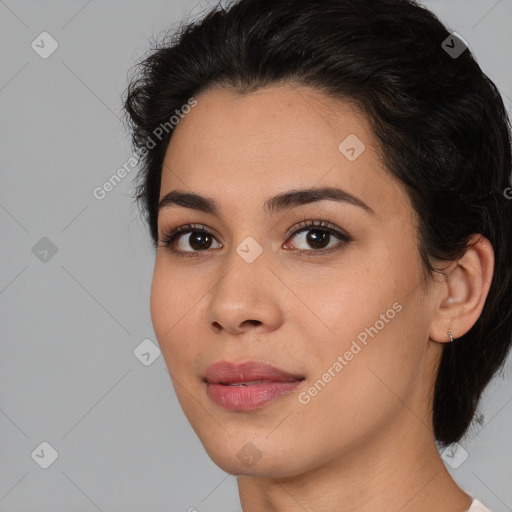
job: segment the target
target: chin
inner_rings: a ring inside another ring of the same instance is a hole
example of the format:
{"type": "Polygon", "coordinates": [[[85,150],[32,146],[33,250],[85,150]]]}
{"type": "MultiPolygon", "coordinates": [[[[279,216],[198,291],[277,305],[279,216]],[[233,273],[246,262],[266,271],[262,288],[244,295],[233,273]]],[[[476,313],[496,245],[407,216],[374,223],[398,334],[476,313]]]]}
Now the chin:
{"type": "Polygon", "coordinates": [[[271,476],[275,478],[290,477],[297,475],[307,469],[301,468],[296,459],[298,451],[292,447],[285,448],[282,442],[271,443],[264,437],[253,437],[249,436],[243,436],[231,437],[221,440],[217,438],[202,442],[207,453],[214,463],[224,471],[232,475],[239,476],[267,477],[271,476]]]}

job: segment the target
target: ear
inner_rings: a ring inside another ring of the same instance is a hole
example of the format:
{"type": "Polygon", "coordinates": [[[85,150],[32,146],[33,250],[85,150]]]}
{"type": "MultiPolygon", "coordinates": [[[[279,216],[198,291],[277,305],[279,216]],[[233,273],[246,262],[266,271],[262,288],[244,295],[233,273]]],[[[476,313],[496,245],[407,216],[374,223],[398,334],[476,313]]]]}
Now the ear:
{"type": "Polygon", "coordinates": [[[469,242],[469,248],[462,258],[450,265],[446,272],[444,281],[439,284],[439,294],[430,329],[430,338],[436,342],[450,342],[448,333],[450,329],[455,339],[465,335],[477,321],[483,309],[490,287],[494,270],[494,252],[490,241],[481,235],[473,235],[469,242]]]}

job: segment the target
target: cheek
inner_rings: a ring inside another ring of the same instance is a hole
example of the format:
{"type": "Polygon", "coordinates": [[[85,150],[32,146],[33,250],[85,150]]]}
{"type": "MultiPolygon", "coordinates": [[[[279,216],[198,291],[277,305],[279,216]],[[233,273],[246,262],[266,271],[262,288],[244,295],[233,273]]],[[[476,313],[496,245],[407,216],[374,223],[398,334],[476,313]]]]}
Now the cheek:
{"type": "MultiPolygon", "coordinates": [[[[293,300],[293,307],[296,321],[309,331],[317,333],[317,338],[326,338],[335,344],[339,341],[351,339],[379,320],[379,314],[385,314],[399,297],[401,284],[391,273],[391,268],[386,270],[375,265],[371,267],[347,259],[342,266],[334,272],[326,272],[322,275],[304,275],[299,283],[294,286],[294,294],[301,299],[301,306],[293,300]]],[[[328,348],[330,343],[322,344],[318,348],[328,348]]],[[[395,312],[391,311],[389,317],[395,312]]]]}
{"type": "Polygon", "coordinates": [[[172,325],[172,321],[171,314],[173,310],[173,300],[174,294],[172,289],[170,280],[166,279],[162,267],[157,257],[153,274],[151,287],[150,300],[150,310],[153,327],[158,340],[161,345],[165,331],[172,325]]]}
{"type": "Polygon", "coordinates": [[[333,423],[348,436],[354,431],[369,429],[398,412],[411,398],[411,390],[420,389],[428,335],[428,322],[425,318],[421,287],[414,288],[416,274],[391,274],[388,269],[388,274],[373,275],[368,279],[357,279],[358,286],[354,288],[347,282],[347,292],[329,296],[323,309],[323,318],[333,331],[323,343],[317,343],[312,351],[309,394],[312,408],[319,412],[328,409],[335,404],[340,407],[339,413],[333,414],[333,423]],[[345,423],[347,410],[352,414],[349,426],[345,423]]]}
{"type": "Polygon", "coordinates": [[[308,387],[297,397],[302,433],[317,451],[326,455],[333,449],[348,450],[362,440],[376,436],[383,425],[390,424],[408,409],[416,411],[417,403],[414,394],[422,374],[422,350],[408,327],[412,308],[403,303],[400,312],[392,308],[393,303],[390,296],[390,304],[382,308],[379,301],[364,304],[353,302],[339,305],[344,307],[345,318],[339,320],[333,329],[337,334],[328,340],[317,340],[316,348],[308,354],[308,387]],[[385,315],[388,310],[387,323],[380,319],[380,313],[385,315]],[[327,442],[318,435],[320,430],[326,435],[327,442]],[[319,418],[325,418],[320,425],[319,418]],[[332,445],[332,439],[339,441],[332,445]]]}
{"type": "Polygon", "coordinates": [[[197,330],[197,319],[194,320],[194,309],[200,306],[201,293],[200,286],[200,280],[185,279],[184,273],[172,268],[157,256],[151,287],[150,302],[150,310],[153,327],[163,355],[170,370],[170,366],[179,367],[180,361],[184,361],[189,357],[188,353],[191,348],[191,344],[186,342],[187,338],[184,333],[193,331],[195,325],[197,330]]]}
{"type": "Polygon", "coordinates": [[[382,371],[387,381],[412,379],[419,364],[426,344],[418,343],[428,331],[422,300],[420,281],[420,268],[409,258],[402,261],[383,252],[373,265],[347,264],[346,268],[324,280],[315,280],[315,287],[305,281],[296,292],[298,296],[306,297],[310,312],[294,313],[304,339],[317,340],[306,348],[312,377],[319,378],[327,371],[346,376],[337,380],[339,384],[344,380],[343,385],[353,393],[359,384],[365,382],[369,387],[382,371]]]}

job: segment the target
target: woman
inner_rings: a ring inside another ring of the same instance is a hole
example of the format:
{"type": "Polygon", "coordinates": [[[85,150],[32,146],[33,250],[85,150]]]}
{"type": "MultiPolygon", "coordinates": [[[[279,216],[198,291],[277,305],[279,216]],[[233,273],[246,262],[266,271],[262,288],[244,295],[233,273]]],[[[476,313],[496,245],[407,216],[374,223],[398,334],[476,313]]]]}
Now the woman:
{"type": "Polygon", "coordinates": [[[236,475],[243,512],[303,510],[326,511],[476,512],[488,509],[458,486],[445,467],[438,450],[462,439],[472,420],[482,391],[506,358],[512,340],[511,201],[506,197],[511,167],[510,125],[498,90],[481,70],[461,38],[449,32],[432,13],[410,0],[243,0],[213,10],[199,22],[189,24],[145,59],[129,85],[125,104],[136,150],[142,161],[136,196],[143,207],[156,250],[151,297],[151,320],[181,406],[209,456],[224,471],[236,475]]]}

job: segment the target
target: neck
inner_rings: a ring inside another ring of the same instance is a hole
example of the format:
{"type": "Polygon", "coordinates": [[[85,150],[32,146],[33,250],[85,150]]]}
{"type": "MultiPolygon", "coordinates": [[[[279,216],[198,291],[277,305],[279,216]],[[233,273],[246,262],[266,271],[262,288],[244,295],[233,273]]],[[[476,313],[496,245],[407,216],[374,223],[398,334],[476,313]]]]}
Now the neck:
{"type": "Polygon", "coordinates": [[[243,512],[286,512],[290,511],[341,512],[375,512],[379,511],[422,512],[465,512],[471,506],[472,498],[459,488],[446,469],[441,459],[431,430],[409,410],[400,421],[401,425],[391,424],[389,429],[376,436],[372,434],[362,440],[348,452],[334,454],[323,464],[293,476],[275,477],[270,470],[266,476],[239,476],[237,480],[243,512]]]}

